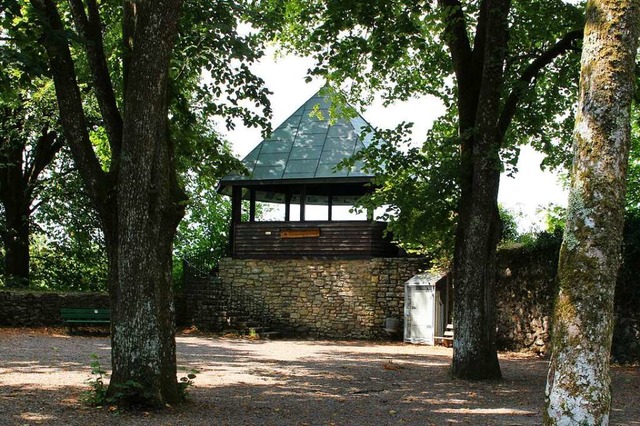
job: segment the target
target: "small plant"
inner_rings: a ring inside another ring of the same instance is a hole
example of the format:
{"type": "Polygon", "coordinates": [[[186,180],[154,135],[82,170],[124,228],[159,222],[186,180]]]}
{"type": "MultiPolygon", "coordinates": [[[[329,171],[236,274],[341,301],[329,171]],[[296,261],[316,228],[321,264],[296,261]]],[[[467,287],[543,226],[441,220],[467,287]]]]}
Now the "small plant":
{"type": "Polygon", "coordinates": [[[97,407],[108,405],[112,408],[117,408],[124,400],[129,401],[134,400],[136,395],[145,396],[145,391],[143,386],[139,383],[133,380],[129,380],[124,384],[115,386],[116,391],[109,395],[108,392],[108,386],[103,381],[108,377],[108,373],[103,369],[100,363],[99,358],[95,353],[91,355],[92,360],[90,364],[92,377],[87,381],[91,389],[83,393],[81,398],[86,404],[97,407]]]}
{"type": "Polygon", "coordinates": [[[252,327],[250,327],[248,333],[248,338],[252,340],[256,340],[259,339],[259,334],[258,334],[256,329],[252,327]]]}
{"type": "MultiPolygon", "coordinates": [[[[84,392],[81,398],[84,403],[91,406],[100,407],[108,405],[118,413],[122,403],[126,406],[132,406],[131,402],[138,399],[135,397],[140,397],[140,402],[146,400],[149,396],[141,383],[133,380],[129,380],[123,384],[119,385],[114,385],[116,391],[109,395],[107,391],[109,386],[103,382],[108,376],[107,372],[103,369],[100,363],[99,358],[96,354],[91,354],[91,378],[87,380],[90,389],[84,392]]],[[[195,369],[190,369],[185,376],[180,378],[177,385],[179,395],[182,400],[186,400],[188,388],[194,385],[194,380],[199,371],[195,369]]]]}
{"type": "Polygon", "coordinates": [[[86,404],[94,406],[101,406],[109,402],[109,398],[107,396],[107,385],[105,385],[104,380],[107,376],[107,372],[103,370],[98,357],[95,353],[90,355],[92,360],[90,364],[91,370],[91,377],[88,381],[89,386],[91,389],[83,393],[82,399],[86,404]]]}
{"type": "Polygon", "coordinates": [[[178,382],[178,391],[181,399],[186,401],[187,397],[187,392],[188,388],[194,385],[193,381],[196,377],[196,373],[197,374],[201,373],[195,369],[189,369],[186,376],[181,377],[178,382]]]}

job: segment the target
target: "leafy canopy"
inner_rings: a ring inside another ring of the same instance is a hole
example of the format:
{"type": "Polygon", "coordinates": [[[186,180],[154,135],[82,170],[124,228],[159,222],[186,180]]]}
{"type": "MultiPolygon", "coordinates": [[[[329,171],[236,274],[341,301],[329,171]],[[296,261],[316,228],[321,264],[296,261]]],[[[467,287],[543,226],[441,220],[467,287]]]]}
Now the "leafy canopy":
{"type": "MultiPolygon", "coordinates": [[[[387,205],[387,218],[391,220],[390,229],[409,249],[417,247],[446,256],[451,251],[459,193],[458,176],[459,170],[457,122],[457,89],[451,55],[441,37],[451,10],[433,1],[383,0],[368,1],[266,0],[258,3],[252,15],[253,24],[263,29],[265,37],[278,41],[284,49],[313,57],[317,65],[309,71],[309,77],[321,77],[344,90],[350,103],[360,106],[368,104],[376,93],[388,103],[430,94],[441,100],[447,109],[446,115],[436,122],[420,147],[410,147],[407,141],[411,126],[403,122],[392,130],[377,130],[378,142],[360,154],[369,168],[379,174],[377,192],[361,201],[364,207],[387,205]]],[[[570,157],[570,141],[579,62],[579,45],[571,45],[568,54],[558,56],[538,73],[532,65],[569,33],[583,26],[582,9],[559,0],[547,1],[513,1],[510,9],[508,50],[506,58],[503,110],[511,108],[509,95],[514,93],[522,96],[507,132],[501,154],[504,169],[515,174],[519,151],[518,146],[527,143],[548,154],[545,166],[562,167],[570,157]]],[[[467,26],[467,36],[472,38],[479,26],[479,1],[461,2],[467,26]]]]}

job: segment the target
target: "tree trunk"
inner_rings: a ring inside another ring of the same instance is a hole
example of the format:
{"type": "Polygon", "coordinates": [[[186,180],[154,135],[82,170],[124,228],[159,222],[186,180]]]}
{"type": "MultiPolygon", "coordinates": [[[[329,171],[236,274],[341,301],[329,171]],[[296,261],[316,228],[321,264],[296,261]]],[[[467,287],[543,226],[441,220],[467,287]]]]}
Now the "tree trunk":
{"type": "Polygon", "coordinates": [[[574,153],[567,220],[558,271],[560,290],[555,306],[551,357],[546,392],[545,425],[572,424],[608,424],[611,400],[609,364],[613,325],[613,307],[615,283],[620,263],[627,164],[630,140],[630,104],[633,92],[634,68],[637,46],[639,2],[635,0],[590,0],[588,4],[581,67],[580,95],[574,135],[574,153]]]}
{"type": "Polygon", "coordinates": [[[502,140],[498,127],[503,81],[503,69],[507,46],[507,18],[510,6],[509,0],[491,0],[482,3],[474,50],[458,73],[459,95],[458,99],[461,146],[461,172],[460,176],[461,192],[453,271],[454,293],[454,333],[452,373],[456,378],[471,379],[500,379],[501,375],[496,346],[496,306],[494,292],[496,276],[496,251],[501,233],[501,224],[498,213],[497,200],[501,167],[499,154],[502,140]]]}
{"type": "MultiPolygon", "coordinates": [[[[0,201],[4,205],[5,217],[5,228],[2,233],[2,239],[5,247],[4,274],[7,285],[11,287],[28,287],[30,262],[29,249],[29,230],[30,202],[28,194],[28,181],[23,175],[23,155],[25,148],[24,140],[17,138],[11,140],[9,136],[4,136],[8,139],[0,139],[0,201]]],[[[2,119],[10,119],[10,114],[2,114],[2,119]]]]}
{"type": "Polygon", "coordinates": [[[112,157],[109,172],[104,172],[96,156],[89,135],[86,117],[64,26],[54,0],[30,0],[41,20],[44,33],[43,41],[51,66],[63,128],[77,167],[102,223],[109,262],[109,285],[112,314],[112,374],[108,391],[111,396],[122,395],[118,403],[159,407],[179,401],[179,394],[176,373],[174,312],[171,273],[172,242],[179,222],[183,215],[184,194],[179,188],[175,174],[174,151],[168,132],[167,86],[170,59],[176,34],[181,0],[133,1],[123,3],[124,81],[123,118],[116,103],[100,40],[101,24],[97,2],[70,0],[72,13],[78,30],[87,40],[88,55],[95,92],[108,133],[112,157]]]}
{"type": "Polygon", "coordinates": [[[126,89],[124,123],[117,198],[118,213],[117,228],[117,274],[118,284],[115,296],[115,325],[113,329],[113,371],[109,391],[113,395],[130,380],[143,385],[144,394],[139,396],[145,405],[161,405],[178,402],[179,398],[176,374],[174,310],[172,288],[172,242],[179,222],[183,214],[183,193],[178,190],[172,146],[168,134],[167,86],[169,65],[179,12],[180,2],[169,1],[158,4],[138,3],[136,28],[127,77],[130,84],[126,89]]]}
{"type": "MultiPolygon", "coordinates": [[[[6,228],[3,233],[3,242],[5,247],[4,274],[6,281],[7,287],[27,287],[29,282],[30,258],[29,247],[29,206],[18,200],[15,204],[5,203],[6,228]]],[[[20,188],[15,188],[15,190],[20,190],[20,188]]]]}
{"type": "Polygon", "coordinates": [[[501,375],[495,342],[496,338],[496,306],[494,292],[496,269],[496,249],[500,236],[500,222],[496,200],[499,183],[499,171],[495,170],[495,163],[486,158],[483,165],[474,160],[474,178],[471,187],[463,192],[461,197],[454,260],[454,337],[452,367],[452,373],[456,378],[471,379],[500,379],[501,375]]]}

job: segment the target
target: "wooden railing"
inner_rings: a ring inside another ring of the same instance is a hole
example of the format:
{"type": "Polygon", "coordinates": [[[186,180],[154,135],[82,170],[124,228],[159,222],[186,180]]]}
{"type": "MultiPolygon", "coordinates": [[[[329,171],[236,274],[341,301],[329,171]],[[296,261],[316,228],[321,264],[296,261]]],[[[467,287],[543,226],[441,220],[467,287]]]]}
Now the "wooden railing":
{"type": "Polygon", "coordinates": [[[239,223],[235,225],[234,230],[233,256],[239,258],[292,258],[315,257],[354,258],[379,257],[396,257],[398,252],[397,247],[391,243],[391,237],[385,234],[386,223],[380,222],[357,221],[310,221],[306,222],[259,222],[239,223]]]}

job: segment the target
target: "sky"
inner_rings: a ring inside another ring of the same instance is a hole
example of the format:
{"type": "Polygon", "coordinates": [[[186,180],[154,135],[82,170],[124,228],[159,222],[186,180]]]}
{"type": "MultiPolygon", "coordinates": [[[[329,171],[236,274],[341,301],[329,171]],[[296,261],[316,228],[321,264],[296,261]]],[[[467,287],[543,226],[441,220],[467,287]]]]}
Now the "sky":
{"type": "MultiPolygon", "coordinates": [[[[522,147],[516,179],[503,175],[500,182],[499,203],[515,213],[518,219],[519,230],[523,232],[533,229],[543,229],[544,214],[537,211],[542,207],[546,207],[551,203],[566,206],[567,194],[563,189],[556,175],[539,170],[544,156],[528,147],[522,147]]],[[[273,114],[272,124],[275,129],[308,99],[321,88],[324,82],[317,79],[307,84],[304,80],[308,70],[314,63],[309,59],[290,55],[276,58],[272,50],[263,59],[253,67],[253,71],[265,80],[266,86],[273,93],[270,97],[273,114]]],[[[437,99],[430,97],[424,97],[384,107],[379,100],[360,113],[371,125],[380,128],[392,128],[403,121],[414,122],[413,133],[414,143],[421,143],[427,131],[437,117],[443,113],[443,107],[437,99]]],[[[234,130],[228,132],[220,125],[220,130],[228,139],[236,156],[242,158],[252,150],[262,140],[259,129],[243,127],[239,122],[234,130]]],[[[312,212],[310,219],[314,219],[312,212]]]]}

